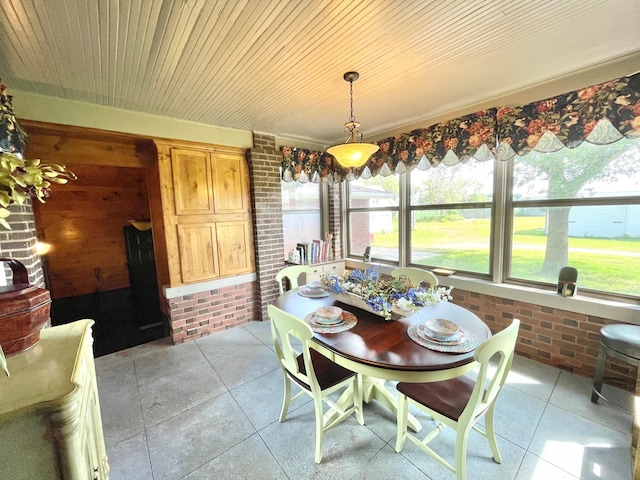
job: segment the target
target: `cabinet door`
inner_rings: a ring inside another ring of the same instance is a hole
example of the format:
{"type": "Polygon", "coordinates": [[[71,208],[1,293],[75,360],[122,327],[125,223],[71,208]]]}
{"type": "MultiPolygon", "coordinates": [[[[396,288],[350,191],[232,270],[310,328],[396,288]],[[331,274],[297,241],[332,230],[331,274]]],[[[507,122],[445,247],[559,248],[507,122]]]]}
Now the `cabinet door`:
{"type": "Polygon", "coordinates": [[[251,271],[253,267],[253,263],[250,226],[248,222],[240,221],[242,222],[217,222],[217,235],[220,269],[220,276],[226,276],[251,271]]]}
{"type": "Polygon", "coordinates": [[[171,158],[176,211],[176,215],[192,215],[214,213],[213,195],[210,158],[209,153],[203,151],[193,150],[171,149],[171,158]]]}
{"type": "Polygon", "coordinates": [[[182,279],[184,283],[211,279],[218,276],[216,230],[216,223],[202,223],[204,224],[186,225],[177,225],[182,279]]]}
{"type": "Polygon", "coordinates": [[[248,211],[248,201],[246,175],[246,166],[244,156],[237,154],[215,152],[212,156],[213,188],[215,212],[219,214],[234,213],[243,213],[248,211]]]}

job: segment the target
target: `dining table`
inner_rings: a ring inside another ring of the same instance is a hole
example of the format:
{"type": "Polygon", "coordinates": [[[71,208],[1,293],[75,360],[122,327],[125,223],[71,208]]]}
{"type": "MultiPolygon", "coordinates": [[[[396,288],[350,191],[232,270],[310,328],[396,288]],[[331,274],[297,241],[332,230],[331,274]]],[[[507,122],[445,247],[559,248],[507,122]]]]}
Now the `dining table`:
{"type": "MultiPolygon", "coordinates": [[[[388,320],[372,312],[339,301],[331,295],[315,297],[302,296],[302,287],[285,292],[274,301],[275,306],[301,319],[307,320],[318,308],[334,305],[355,316],[356,322],[349,329],[335,333],[318,332],[315,328],[312,340],[316,349],[336,363],[363,376],[363,401],[368,402],[376,400],[397,414],[396,396],[385,386],[385,381],[400,382],[433,382],[445,380],[468,373],[478,365],[474,358],[475,349],[462,353],[437,351],[416,342],[408,333],[412,325],[417,326],[431,319],[446,319],[454,322],[477,340],[476,346],[492,336],[489,328],[474,312],[448,301],[427,305],[408,315],[388,320]]],[[[417,432],[421,427],[415,418],[410,418],[410,426],[417,432]]]]}

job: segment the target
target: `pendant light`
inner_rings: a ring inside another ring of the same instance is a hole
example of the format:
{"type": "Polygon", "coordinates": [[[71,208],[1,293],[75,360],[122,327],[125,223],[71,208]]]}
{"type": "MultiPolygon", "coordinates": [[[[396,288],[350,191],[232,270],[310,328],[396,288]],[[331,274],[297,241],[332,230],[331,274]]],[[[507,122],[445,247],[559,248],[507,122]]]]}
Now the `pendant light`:
{"type": "Polygon", "coordinates": [[[345,143],[335,145],[327,149],[327,152],[333,156],[344,168],[356,168],[366,163],[370,156],[379,150],[379,145],[368,143],[362,143],[362,133],[357,141],[356,136],[360,123],[356,122],[353,113],[353,82],[359,78],[358,72],[346,72],[343,77],[345,81],[348,81],[350,85],[350,114],[349,121],[345,124],[345,128],[349,133],[345,143]]]}

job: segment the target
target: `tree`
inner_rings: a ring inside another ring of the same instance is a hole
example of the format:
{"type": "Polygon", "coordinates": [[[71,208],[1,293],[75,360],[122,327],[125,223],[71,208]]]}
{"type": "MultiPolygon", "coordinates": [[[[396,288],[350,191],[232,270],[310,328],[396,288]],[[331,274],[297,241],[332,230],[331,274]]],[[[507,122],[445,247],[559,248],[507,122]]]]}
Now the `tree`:
{"type": "MultiPolygon", "coordinates": [[[[612,183],[622,178],[631,176],[640,171],[640,145],[636,142],[621,140],[608,145],[595,145],[585,142],[579,147],[573,149],[565,148],[553,153],[544,153],[533,151],[517,160],[515,168],[514,183],[515,187],[529,186],[538,190],[533,194],[546,195],[548,199],[572,199],[594,195],[591,186],[596,182],[612,183]]],[[[547,238],[542,273],[546,275],[555,275],[561,267],[568,265],[568,225],[570,206],[549,208],[547,220],[547,238]]]]}

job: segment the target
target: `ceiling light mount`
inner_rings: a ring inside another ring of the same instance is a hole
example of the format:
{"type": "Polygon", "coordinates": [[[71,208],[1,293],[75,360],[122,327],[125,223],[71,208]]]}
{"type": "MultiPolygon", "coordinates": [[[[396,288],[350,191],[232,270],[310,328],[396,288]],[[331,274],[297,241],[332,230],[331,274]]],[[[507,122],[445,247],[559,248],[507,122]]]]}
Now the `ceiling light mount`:
{"type": "Polygon", "coordinates": [[[380,149],[378,145],[367,143],[362,143],[362,138],[362,133],[357,141],[356,136],[361,123],[356,122],[353,112],[353,82],[359,78],[359,73],[354,71],[350,71],[343,74],[344,80],[349,82],[350,86],[350,112],[349,121],[345,124],[345,128],[349,133],[345,143],[335,145],[327,149],[328,153],[335,157],[340,164],[347,168],[356,168],[366,163],[370,156],[380,149]]]}

